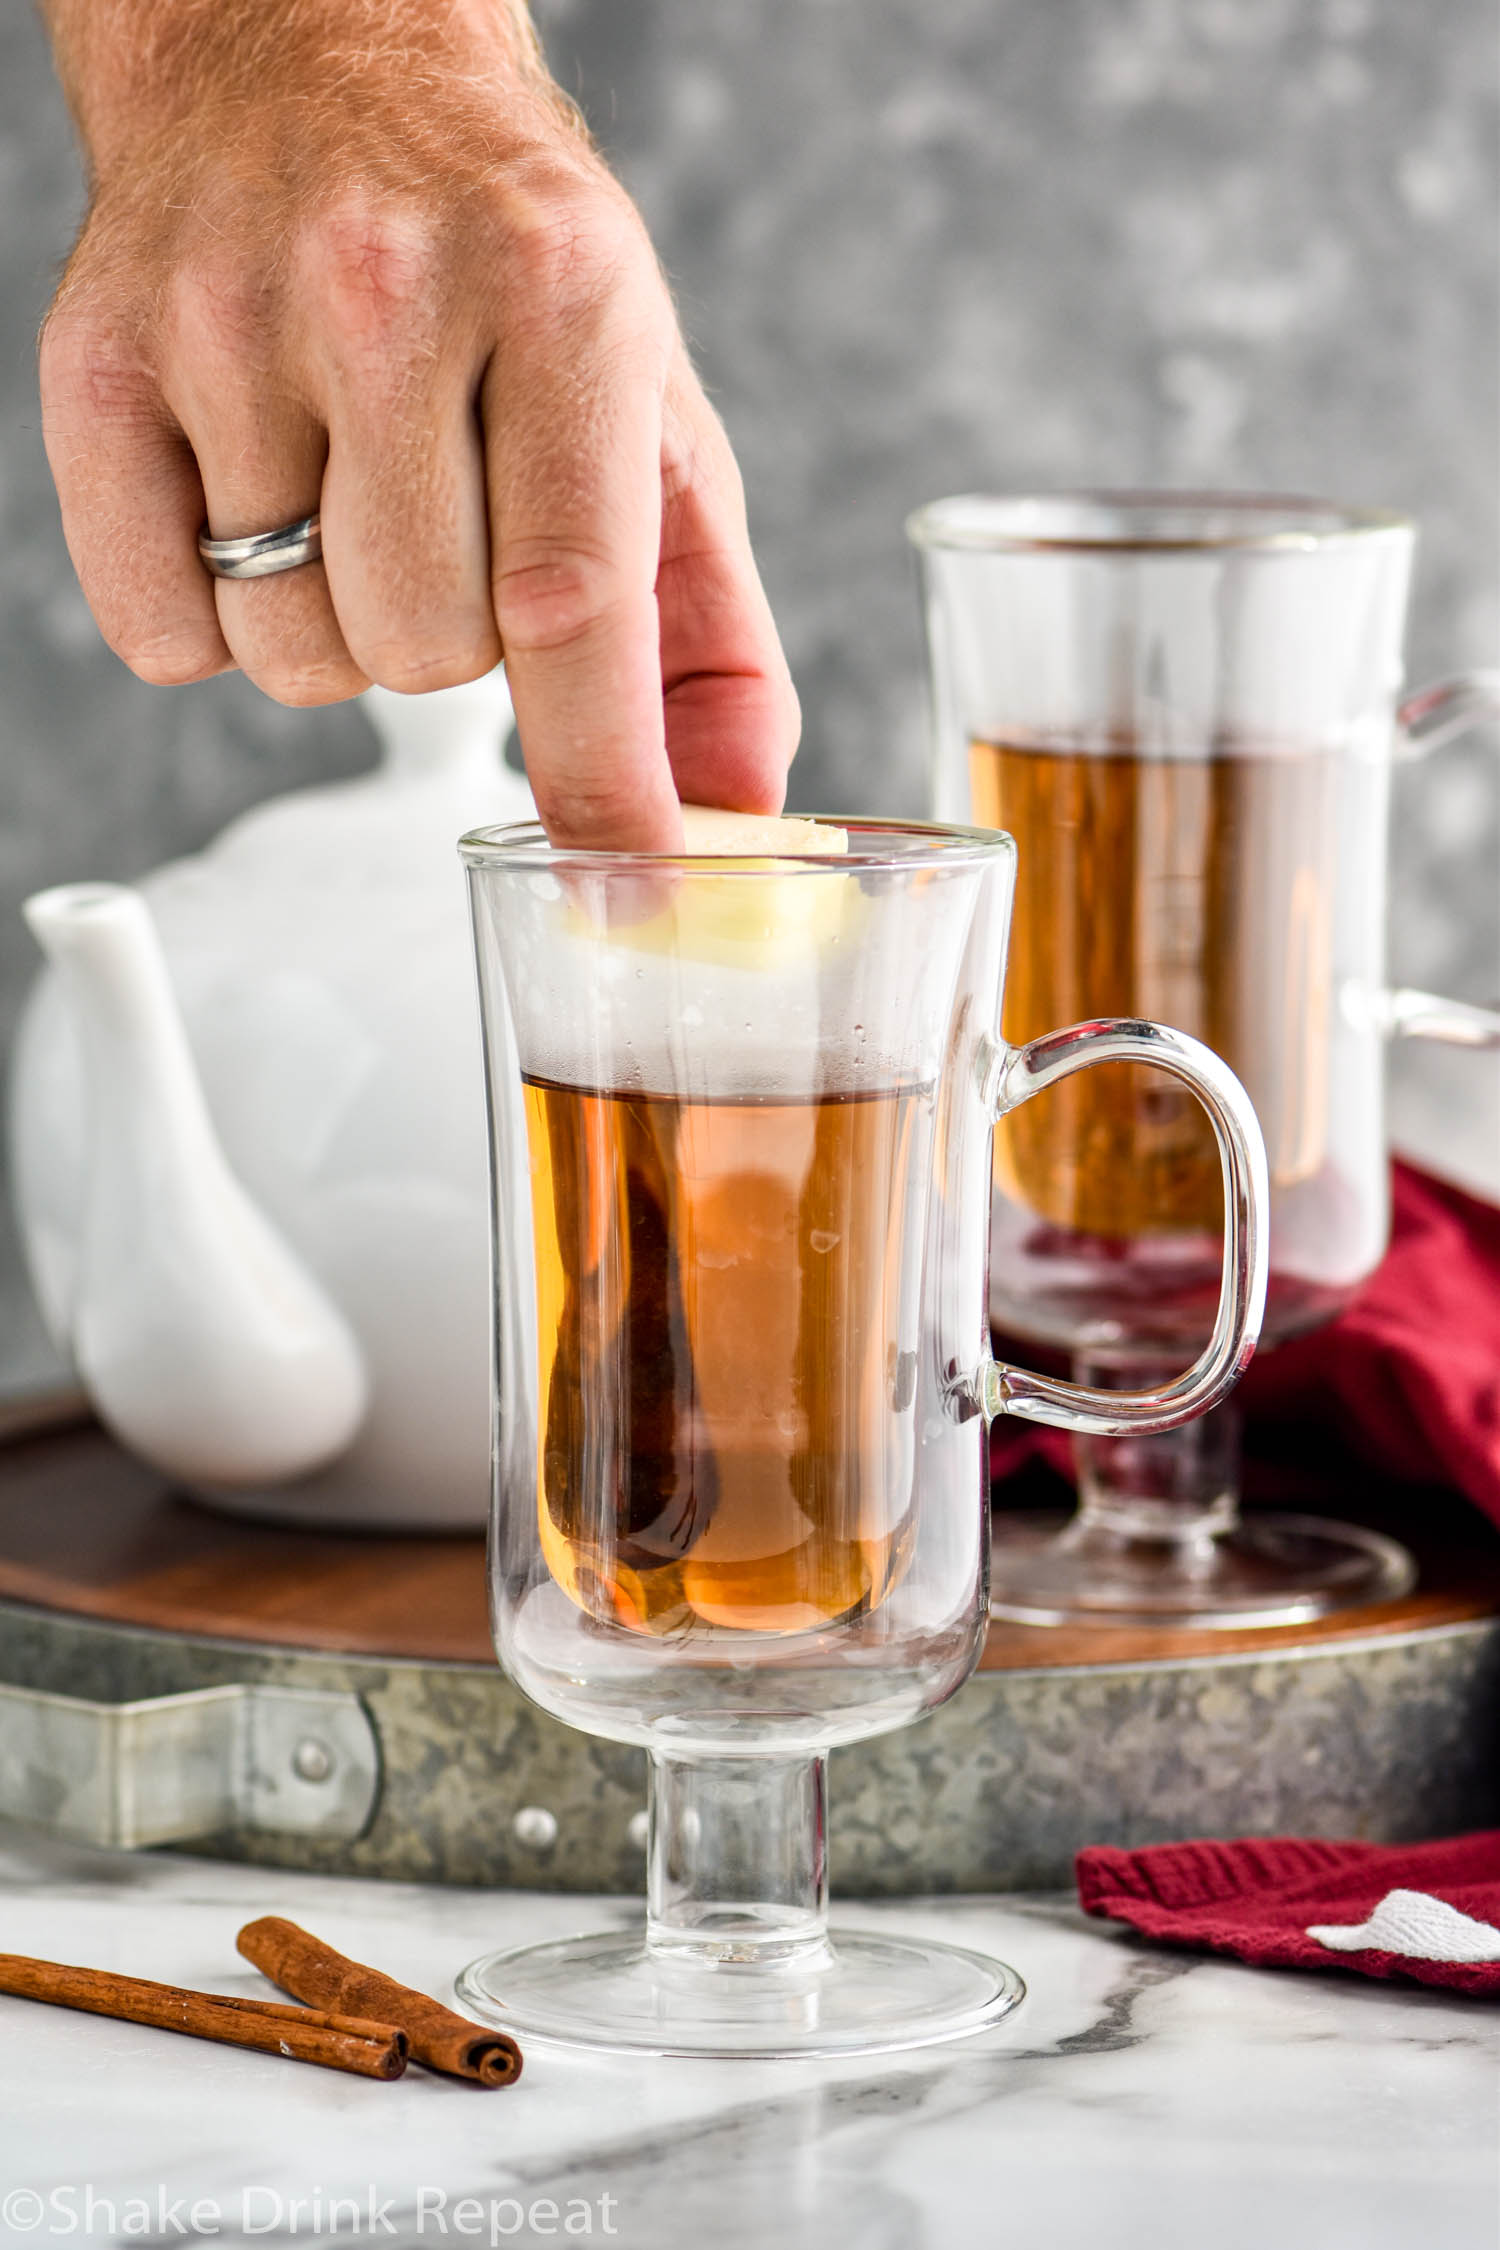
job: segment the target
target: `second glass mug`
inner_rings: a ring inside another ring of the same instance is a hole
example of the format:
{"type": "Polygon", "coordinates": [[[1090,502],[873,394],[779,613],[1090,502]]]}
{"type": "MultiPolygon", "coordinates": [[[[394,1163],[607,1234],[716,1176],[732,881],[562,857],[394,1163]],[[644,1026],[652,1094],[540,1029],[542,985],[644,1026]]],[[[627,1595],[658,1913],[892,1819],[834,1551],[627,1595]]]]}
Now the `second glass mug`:
{"type": "Polygon", "coordinates": [[[1016,853],[1009,837],[967,828],[861,821],[819,839],[848,849],[772,859],[660,859],[554,850],[538,826],[478,832],[464,840],[479,971],[493,1151],[498,1409],[491,1579],[497,1650],[528,1697],[570,1725],[650,1752],[647,1925],[475,1962],[459,1982],[469,2007],[525,2032],[598,2048],[713,2054],[837,2053],[916,2045],[981,2028],[1021,1996],[1013,1971],[961,1949],[834,1933],[826,1925],[823,1768],[829,1748],[908,1723],[958,1689],[977,1661],[987,1621],[987,1424],[1002,1411],[1101,1434],[1172,1428],[1224,1396],[1253,1350],[1265,1297],[1265,1155],[1246,1093],[1223,1063],[1193,1040],[1150,1023],[1094,1021],[1007,1048],[998,1027],[1016,853]],[[1189,1373],[1135,1393],[1083,1388],[999,1364],[988,1346],[987,1229],[994,1121],[1091,1063],[1155,1061],[1204,1103],[1218,1152],[1225,1217],[1218,1316],[1189,1373]]]}
{"type": "MultiPolygon", "coordinates": [[[[1316,1327],[1348,1303],[1384,1255],[1390,1217],[1382,1052],[1389,1035],[1500,1045],[1500,1014],[1385,984],[1386,813],[1393,756],[1427,749],[1500,706],[1500,676],[1471,673],[1397,703],[1414,529],[1401,518],[1309,500],[1212,494],[1084,493],[940,500],[907,526],[921,558],[934,698],[937,808],[1009,829],[1021,850],[1005,1025],[1015,1039],[1063,1014],[1142,1012],[1195,1031],[1231,1062],[1254,1099],[1268,1148],[1272,1195],[1269,1345],[1316,1327]]],[[[1186,1357],[1207,1329],[1217,1272],[1216,1166],[1192,1109],[1155,1074],[1117,1071],[1002,1127],[996,1146],[991,1313],[1004,1333],[1070,1352],[1081,1375],[1138,1382],[1186,1357]]],[[[1275,1625],[1401,1594],[1414,1576],[1404,1549],[1361,1527],[1300,1517],[1238,1516],[1234,1408],[1165,1437],[1076,1443],[1080,1509],[1061,1534],[999,1516],[994,1564],[995,1613],[1030,1621],[1275,1625]]]]}

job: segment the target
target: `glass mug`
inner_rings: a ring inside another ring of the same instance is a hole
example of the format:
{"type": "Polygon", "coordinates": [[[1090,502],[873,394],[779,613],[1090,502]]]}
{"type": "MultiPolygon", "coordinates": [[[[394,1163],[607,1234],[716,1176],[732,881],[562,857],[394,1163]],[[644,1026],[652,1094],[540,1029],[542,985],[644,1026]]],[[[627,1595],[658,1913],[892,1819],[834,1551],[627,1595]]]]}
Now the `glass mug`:
{"type": "Polygon", "coordinates": [[[1253,1350],[1264,1299],[1264,1153],[1244,1089],[1194,1040],[1150,1024],[1096,1021],[1007,1048],[997,1026],[1016,854],[1008,837],[964,828],[856,821],[841,856],[669,859],[555,850],[535,824],[465,837],[486,1049],[494,1196],[498,1420],[490,1584],[498,1654],[526,1695],[568,1724],[651,1753],[647,1927],[496,1956],[466,1970],[459,1987],[474,2011],[538,2035],[603,2048],[722,2054],[836,2053],[920,2044],[980,2028],[1021,1996],[1013,1971],[962,1950],[826,1932],[823,1772],[828,1748],[905,1724],[958,1689],[976,1663],[986,1626],[988,1421],[1002,1411],[1104,1434],[1169,1428],[1222,1398],[1253,1350]],[[1154,1061],[1203,1102],[1218,1153],[1227,1215],[1213,1333],[1189,1374],[1134,1394],[1080,1387],[998,1364],[989,1348],[986,1258],[993,1125],[1039,1092],[1102,1060],[1154,1061]]]}
{"type": "MultiPolygon", "coordinates": [[[[1265,1342],[1294,1337],[1339,1312],[1381,1261],[1390,1221],[1382,1046],[1395,1033],[1494,1045],[1500,1016],[1385,985],[1386,812],[1393,750],[1427,747],[1500,703],[1493,675],[1453,680],[1397,708],[1413,528],[1398,518],[1307,501],[1202,495],[1088,494],[940,500],[908,523],[921,562],[931,663],[938,809],[1010,831],[1020,848],[1004,1031],[1018,1042],[1062,1016],[1150,1014],[1193,1032],[1228,1060],[1254,1099],[1271,1166],[1271,1259],[1265,1342]]],[[[1076,1371],[1097,1381],[1145,1381],[1194,1350],[1208,1330],[1218,1273],[1218,1166],[1195,1109],[1154,1072],[1100,1072],[999,1126],[995,1152],[991,1312],[1003,1332],[1073,1353],[1076,1371]]],[[[1061,1534],[1000,1517],[994,1563],[995,1612],[1031,1621],[1276,1625],[1404,1592],[1415,1574],[1403,1549],[1360,1528],[1295,1517],[1239,1519],[1233,1409],[1166,1437],[1078,1442],[1079,1512],[1061,1534]]]]}

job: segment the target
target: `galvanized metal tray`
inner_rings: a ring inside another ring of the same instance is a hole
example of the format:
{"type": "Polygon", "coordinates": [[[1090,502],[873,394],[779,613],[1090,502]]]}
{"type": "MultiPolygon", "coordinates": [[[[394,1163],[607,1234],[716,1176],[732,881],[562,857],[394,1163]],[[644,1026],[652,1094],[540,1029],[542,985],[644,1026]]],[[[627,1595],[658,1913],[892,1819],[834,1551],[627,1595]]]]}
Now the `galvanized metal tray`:
{"type": "MultiPolygon", "coordinates": [[[[13,1410],[0,1426],[0,1812],[82,1839],[133,1848],[159,1844],[282,1865],[431,1881],[633,1891],[643,1882],[644,1761],[639,1753],[574,1733],[530,1706],[500,1673],[488,1648],[481,1541],[322,1534],[224,1518],[180,1498],[62,1400],[13,1410]]],[[[1422,1583],[1406,1601],[1307,1628],[1216,1635],[993,1627],[982,1668],[953,1701],[913,1727],[834,1754],[833,1884],[844,1895],[1035,1887],[1067,1881],[1078,1847],[1204,1834],[1292,1832],[1407,1839],[1500,1822],[1500,1541],[1462,1505],[1431,1494],[1399,1525],[1422,1561],[1422,1583]]],[[[1378,1513],[1373,1495],[1350,1494],[1351,1515],[1378,1513]]]]}

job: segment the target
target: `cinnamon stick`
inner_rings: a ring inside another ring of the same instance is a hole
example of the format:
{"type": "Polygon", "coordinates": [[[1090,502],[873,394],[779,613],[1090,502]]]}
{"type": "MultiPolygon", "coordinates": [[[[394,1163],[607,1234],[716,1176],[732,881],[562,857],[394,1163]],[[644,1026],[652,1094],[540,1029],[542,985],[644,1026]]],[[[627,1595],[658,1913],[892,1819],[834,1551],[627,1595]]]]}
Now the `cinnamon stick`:
{"type": "Polygon", "coordinates": [[[370,2014],[399,2025],[407,2038],[412,2058],[428,2068],[490,2087],[513,2084],[522,2072],[522,2052],[513,2037],[472,2023],[421,1992],[416,1992],[374,1969],[348,1959],[294,1923],[279,1917],[263,1917],[243,1927],[236,1938],[239,1951],[285,1992],[309,2004],[370,2014]]]}
{"type": "Polygon", "coordinates": [[[404,2033],[389,2022],[361,2019],[239,1997],[219,1995],[32,1957],[0,1954],[0,1992],[333,2068],[378,2079],[397,2079],[405,2069],[407,2045],[404,2033]]]}

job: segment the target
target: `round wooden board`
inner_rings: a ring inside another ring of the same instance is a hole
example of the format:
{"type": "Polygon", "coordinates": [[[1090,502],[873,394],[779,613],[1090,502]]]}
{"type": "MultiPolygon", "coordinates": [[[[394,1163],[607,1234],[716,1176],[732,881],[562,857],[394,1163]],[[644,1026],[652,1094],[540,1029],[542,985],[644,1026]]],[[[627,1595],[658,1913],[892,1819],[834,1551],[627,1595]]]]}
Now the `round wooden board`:
{"type": "MultiPolygon", "coordinates": [[[[65,1403],[14,1407],[0,1414],[0,1598],[115,1623],[285,1648],[402,1660],[492,1665],[482,1537],[319,1532],[230,1517],[183,1497],[65,1403]]],[[[1418,1552],[1422,1578],[1403,1601],[1343,1613],[1313,1624],[1226,1632],[992,1625],[981,1669],[1007,1671],[1144,1662],[1325,1646],[1341,1641],[1391,1637],[1500,1615],[1500,1542],[1476,1514],[1439,1496],[1416,1496],[1392,1529],[1418,1552]]]]}

